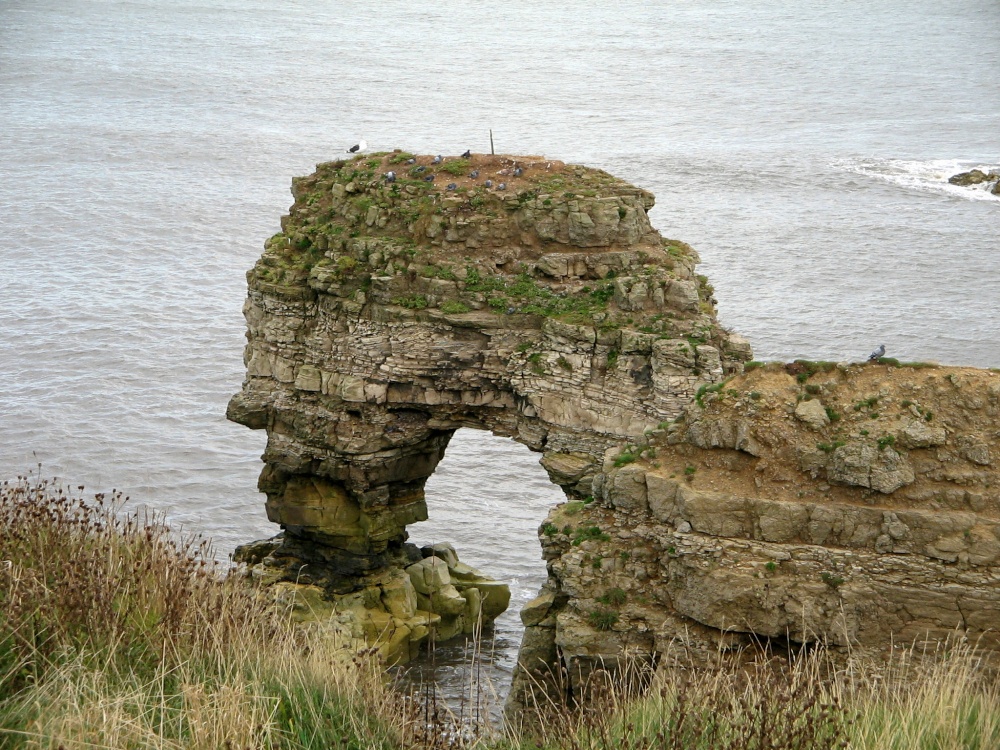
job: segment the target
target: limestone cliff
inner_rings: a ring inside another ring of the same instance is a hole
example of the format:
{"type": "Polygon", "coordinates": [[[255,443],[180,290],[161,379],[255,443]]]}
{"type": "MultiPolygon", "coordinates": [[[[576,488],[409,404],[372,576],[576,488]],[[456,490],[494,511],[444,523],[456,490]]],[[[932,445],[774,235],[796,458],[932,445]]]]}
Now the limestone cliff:
{"type": "Polygon", "coordinates": [[[567,667],[571,691],[581,691],[592,669],[632,658],[662,665],[708,665],[721,654],[754,646],[820,643],[836,649],[886,653],[896,644],[942,639],[957,632],[990,651],[1000,651],[1000,469],[1000,373],[882,361],[878,364],[848,365],[804,362],[748,368],[746,373],[701,390],[679,418],[622,448],[610,449],[594,484],[594,501],[565,504],[553,510],[539,533],[551,576],[544,593],[521,612],[527,628],[512,704],[532,703],[524,696],[531,684],[546,683],[554,663],[567,667]]]}
{"type": "MultiPolygon", "coordinates": [[[[268,517],[284,529],[283,536],[261,552],[243,551],[244,560],[262,563],[269,577],[318,587],[329,598],[369,590],[367,609],[392,614],[389,603],[411,595],[396,571],[409,566],[413,580],[436,570],[412,572],[426,557],[405,543],[407,525],[427,518],[423,490],[456,428],[474,427],[509,436],[542,453],[542,464],[571,500],[589,497],[607,450],[677,417],[699,389],[739,370],[750,355],[748,344],[718,326],[708,280],[695,274],[698,255],[682,242],[663,239],[648,223],[654,196],[600,171],[532,157],[477,156],[434,163],[431,157],[395,152],[318,165],[316,173],[293,181],[294,204],[248,278],[246,382],[229,406],[228,418],[269,434],[259,488],[266,494],[268,517]]],[[[467,613],[449,632],[466,629],[473,618],[497,614],[466,597],[464,604],[417,590],[414,604],[378,621],[393,633],[408,630],[417,642],[425,635],[413,619],[430,610],[467,613]]],[[[490,583],[481,579],[475,597],[489,599],[490,583]]]]}

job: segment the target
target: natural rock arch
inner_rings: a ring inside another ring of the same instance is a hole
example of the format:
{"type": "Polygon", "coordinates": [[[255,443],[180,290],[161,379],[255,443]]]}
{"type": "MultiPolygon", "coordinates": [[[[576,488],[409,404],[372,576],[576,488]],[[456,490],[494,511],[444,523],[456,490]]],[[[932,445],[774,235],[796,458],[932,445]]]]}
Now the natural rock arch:
{"type": "Polygon", "coordinates": [[[314,175],[293,181],[294,206],[248,279],[247,381],[228,409],[228,418],[269,434],[259,487],[267,496],[268,517],[286,530],[279,554],[291,574],[320,582],[333,590],[350,590],[356,576],[388,566],[406,537],[405,526],[427,516],[422,491],[456,428],[471,427],[511,437],[539,453],[550,478],[572,498],[588,497],[607,448],[639,437],[677,415],[701,384],[715,382],[749,358],[749,347],[716,324],[708,282],[693,273],[698,256],[685,244],[663,239],[647,222],[653,196],[599,171],[549,161],[478,156],[452,175],[473,167],[507,182],[505,193],[487,189],[466,177],[462,189],[448,193],[431,183],[383,179],[400,154],[319,165],[314,175]]]}

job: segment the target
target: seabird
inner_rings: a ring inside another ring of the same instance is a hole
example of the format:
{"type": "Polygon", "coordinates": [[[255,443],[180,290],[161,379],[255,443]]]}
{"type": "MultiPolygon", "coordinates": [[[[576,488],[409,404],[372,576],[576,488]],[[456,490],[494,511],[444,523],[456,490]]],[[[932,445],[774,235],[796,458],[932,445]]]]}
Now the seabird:
{"type": "Polygon", "coordinates": [[[513,173],[514,177],[519,177],[523,175],[523,171],[520,167],[516,167],[513,173]]]}
{"type": "Polygon", "coordinates": [[[435,165],[441,163],[442,159],[444,158],[440,155],[436,155],[432,162],[435,165]]]}
{"type": "Polygon", "coordinates": [[[469,174],[469,178],[473,179],[477,179],[479,175],[479,170],[474,170],[469,174]]]}
{"type": "Polygon", "coordinates": [[[885,355],[885,346],[886,345],[882,344],[869,356],[868,361],[876,361],[885,355]]]}
{"type": "Polygon", "coordinates": [[[453,182],[454,183],[450,183],[446,186],[446,190],[451,191],[453,191],[457,189],[457,184],[453,182]]]}
{"type": "Polygon", "coordinates": [[[487,179],[483,185],[487,188],[492,188],[493,185],[492,180],[487,179]]]}
{"type": "Polygon", "coordinates": [[[417,161],[416,160],[415,158],[411,158],[406,161],[406,164],[413,164],[417,161]]]}
{"type": "Polygon", "coordinates": [[[426,167],[421,165],[414,168],[413,168],[412,172],[416,174],[422,173],[422,172],[426,171],[426,167]]]}
{"type": "Polygon", "coordinates": [[[435,179],[435,175],[431,174],[423,178],[425,182],[433,182],[435,179]]]}
{"type": "Polygon", "coordinates": [[[506,190],[506,186],[507,187],[505,182],[501,182],[497,187],[498,190],[502,191],[506,190]]]}
{"type": "Polygon", "coordinates": [[[390,171],[385,174],[385,180],[390,183],[394,182],[396,178],[396,175],[394,171],[390,171]]]}
{"type": "Polygon", "coordinates": [[[466,159],[471,158],[471,150],[466,150],[460,157],[466,159]]]}
{"type": "Polygon", "coordinates": [[[516,308],[512,307],[508,307],[506,311],[508,315],[513,314],[516,312],[516,308]]]}
{"type": "Polygon", "coordinates": [[[360,142],[354,145],[347,150],[347,153],[356,153],[361,152],[367,149],[367,143],[363,138],[360,142]]]}

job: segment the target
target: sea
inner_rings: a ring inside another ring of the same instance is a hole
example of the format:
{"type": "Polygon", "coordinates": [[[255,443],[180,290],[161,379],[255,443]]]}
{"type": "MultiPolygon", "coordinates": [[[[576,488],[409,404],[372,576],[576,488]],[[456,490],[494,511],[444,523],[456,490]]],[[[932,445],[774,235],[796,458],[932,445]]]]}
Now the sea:
{"type": "MultiPolygon", "coordinates": [[[[1000,368],[1000,198],[979,187],[953,187],[947,177],[972,168],[1000,169],[1000,4],[995,0],[845,0],[835,3],[771,0],[584,1],[272,0],[0,0],[0,479],[34,471],[95,492],[117,488],[182,531],[210,536],[221,560],[239,543],[274,534],[255,486],[266,436],[225,421],[225,405],[243,379],[245,275],[290,206],[289,182],[364,138],[371,149],[455,155],[467,150],[504,153],[537,155],[602,168],[656,194],[651,220],[664,235],[695,246],[716,292],[720,321],[752,342],[758,360],[862,360],[881,343],[897,359],[1000,368]]],[[[517,612],[546,579],[536,529],[560,496],[528,448],[483,432],[459,431],[427,488],[430,520],[411,526],[411,542],[452,542],[463,560],[512,585],[512,606],[487,637],[479,663],[502,701],[522,631],[517,612]]],[[[409,679],[437,681],[453,696],[470,684],[470,645],[459,641],[416,662],[409,679]]]]}

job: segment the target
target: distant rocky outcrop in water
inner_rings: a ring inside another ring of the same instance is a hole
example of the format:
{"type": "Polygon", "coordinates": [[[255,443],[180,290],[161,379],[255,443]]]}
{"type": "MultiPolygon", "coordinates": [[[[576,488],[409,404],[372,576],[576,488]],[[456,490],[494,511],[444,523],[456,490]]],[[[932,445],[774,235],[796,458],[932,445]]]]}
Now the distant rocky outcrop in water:
{"type": "Polygon", "coordinates": [[[948,179],[949,183],[960,186],[973,186],[985,183],[994,183],[986,186],[993,195],[1000,195],[1000,171],[996,171],[984,172],[978,169],[974,169],[970,171],[957,174],[948,179]]]}
{"type": "Polygon", "coordinates": [[[747,368],[751,348],[716,322],[711,285],[695,272],[697,254],[682,242],[662,238],[648,223],[654,196],[600,171],[532,157],[433,158],[394,152],[329,163],[293,183],[294,205],[249,276],[247,379],[228,407],[229,418],[269,434],[260,481],[270,519],[284,528],[282,536],[239,549],[238,557],[299,611],[396,660],[409,659],[433,629],[443,638],[492,620],[510,600],[505,586],[463,565],[447,544],[421,550],[406,542],[408,525],[427,518],[424,489],[456,428],[473,427],[508,436],[541,453],[541,463],[567,496],[538,530],[550,577],[539,596],[520,613],[526,629],[508,705],[512,710],[538,704],[537,689],[559,698],[584,696],[591,675],[624,664],[707,666],[722,653],[809,643],[884,654],[892,643],[945,637],[956,628],[997,652],[1000,558],[1000,373],[882,361],[861,365],[802,362],[747,368]]]}

